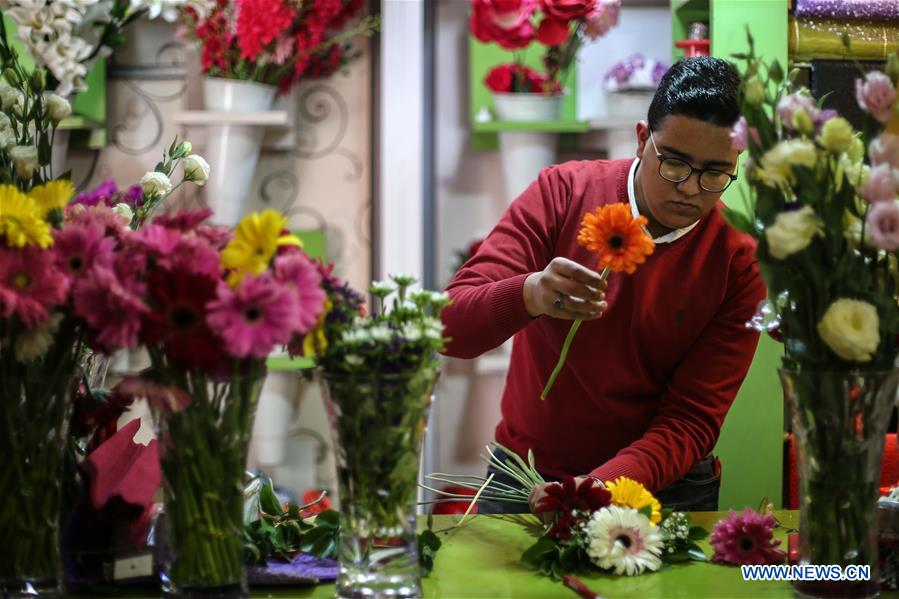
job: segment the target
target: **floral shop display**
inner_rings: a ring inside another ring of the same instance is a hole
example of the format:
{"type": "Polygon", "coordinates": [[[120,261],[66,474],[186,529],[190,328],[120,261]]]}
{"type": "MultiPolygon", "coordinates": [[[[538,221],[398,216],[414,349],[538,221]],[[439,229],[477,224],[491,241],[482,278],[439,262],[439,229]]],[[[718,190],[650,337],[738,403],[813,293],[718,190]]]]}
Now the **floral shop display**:
{"type": "Polygon", "coordinates": [[[338,597],[380,596],[419,597],[421,593],[416,526],[416,496],[421,447],[433,388],[440,368],[436,353],[446,344],[439,313],[448,302],[446,294],[411,289],[416,280],[406,275],[393,275],[390,281],[374,283],[369,290],[375,300],[372,312],[364,313],[361,297],[325,270],[323,274],[328,306],[318,328],[306,338],[304,352],[316,358],[337,454],[338,493],[342,516],[338,552],[340,567],[337,583],[338,597]]]}
{"type": "MultiPolygon", "coordinates": [[[[511,61],[492,66],[483,79],[484,85],[490,90],[495,117],[502,122],[543,122],[542,128],[532,129],[515,125],[505,126],[498,132],[499,144],[507,201],[512,201],[535,179],[540,170],[556,162],[558,134],[547,122],[561,120],[566,91],[565,85],[580,46],[604,36],[618,21],[621,0],[471,0],[470,34],[478,41],[496,45],[511,52],[511,61]],[[524,59],[527,53],[532,57],[538,52],[540,60],[524,59]]],[[[485,105],[482,109],[486,121],[491,119],[485,105]]]]}
{"type": "Polygon", "coordinates": [[[745,64],[741,95],[742,117],[733,129],[733,146],[749,155],[743,165],[752,192],[743,211],[728,210],[729,221],[758,240],[757,257],[769,291],[768,322],[758,321],[759,328],[775,328],[785,347],[780,374],[798,446],[800,494],[799,560],[803,564],[872,565],[872,575],[869,581],[796,581],[796,590],[806,596],[872,597],[878,593],[875,508],[884,439],[899,380],[895,364],[899,311],[896,300],[897,250],[899,246],[899,116],[896,91],[899,69],[895,55],[890,58],[886,72],[860,73],[856,86],[857,100],[868,116],[862,132],[855,131],[848,121],[814,100],[807,90],[793,86],[796,71],[786,74],[777,62],[765,64],[753,53],[750,37],[750,52],[741,58],[745,64]]]}
{"type": "MultiPolygon", "coordinates": [[[[360,0],[320,0],[298,3],[285,0],[218,0],[201,5],[188,4],[181,12],[188,37],[199,46],[201,71],[204,75],[204,108],[210,112],[259,113],[271,110],[277,93],[287,94],[302,80],[329,77],[361,55],[351,43],[355,38],[372,34],[379,27],[377,17],[363,15],[364,3],[360,0]]],[[[209,160],[218,167],[210,182],[207,196],[218,223],[233,226],[244,213],[264,134],[264,126],[251,123],[226,123],[209,128],[207,143],[209,160]]]]}
{"type": "Polygon", "coordinates": [[[148,350],[152,365],[136,377],[128,377],[115,387],[118,395],[147,399],[156,413],[165,499],[163,537],[157,541],[163,594],[177,596],[207,595],[211,593],[247,593],[243,560],[243,476],[255,407],[265,376],[265,360],[271,350],[311,331],[324,307],[325,297],[317,267],[299,248],[299,239],[283,233],[287,219],[271,210],[245,217],[234,231],[205,224],[209,210],[157,217],[135,231],[124,230],[116,248],[101,248],[87,271],[73,284],[74,309],[84,319],[91,346],[107,351],[140,345],[148,350]]]}

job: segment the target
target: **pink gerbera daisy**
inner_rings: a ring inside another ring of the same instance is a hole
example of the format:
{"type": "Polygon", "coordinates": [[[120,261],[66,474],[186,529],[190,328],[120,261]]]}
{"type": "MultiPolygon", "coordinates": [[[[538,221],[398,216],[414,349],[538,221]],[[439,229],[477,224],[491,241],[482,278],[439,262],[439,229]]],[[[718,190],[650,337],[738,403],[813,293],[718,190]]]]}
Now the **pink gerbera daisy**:
{"type": "Polygon", "coordinates": [[[114,248],[116,242],[114,238],[105,236],[103,228],[99,224],[87,225],[70,224],[63,228],[53,232],[55,242],[54,246],[57,262],[61,269],[74,279],[82,276],[95,264],[109,268],[112,262],[114,248]]]}
{"type": "Polygon", "coordinates": [[[174,215],[159,215],[154,218],[153,224],[170,229],[186,232],[195,230],[199,225],[214,213],[210,208],[193,211],[182,210],[174,215]]]}
{"type": "Polygon", "coordinates": [[[306,333],[316,326],[319,314],[323,311],[326,295],[321,286],[322,278],[315,264],[310,261],[307,257],[299,252],[278,257],[275,262],[275,277],[292,291],[298,308],[298,320],[293,332],[306,333]]]}
{"type": "Polygon", "coordinates": [[[760,565],[781,563],[784,559],[786,554],[779,548],[780,540],[773,539],[773,532],[776,522],[772,515],[763,515],[747,507],[742,515],[732,511],[727,518],[721,520],[715,525],[710,538],[710,543],[714,549],[713,561],[738,565],[760,565]]]}
{"type": "Polygon", "coordinates": [[[219,254],[213,246],[205,239],[190,234],[181,238],[171,253],[160,265],[171,270],[180,270],[217,280],[222,277],[222,268],[219,254]]]}
{"type": "Polygon", "coordinates": [[[67,277],[55,265],[55,254],[50,250],[43,250],[36,247],[10,248],[0,246],[0,315],[6,318],[17,315],[26,328],[31,328],[49,318],[48,308],[60,305],[65,302],[69,285],[67,277]]]}
{"type": "Polygon", "coordinates": [[[99,348],[109,352],[117,349],[136,345],[142,317],[147,309],[135,291],[118,279],[114,272],[107,268],[98,267],[92,269],[75,284],[73,295],[75,313],[86,322],[91,331],[95,343],[99,348]]]}
{"type": "Polygon", "coordinates": [[[232,290],[226,283],[220,283],[217,292],[217,298],[208,305],[207,323],[224,341],[226,349],[231,355],[241,358],[248,357],[265,358],[275,346],[286,344],[290,339],[292,330],[298,318],[298,309],[290,289],[268,276],[246,277],[237,288],[232,290]]]}

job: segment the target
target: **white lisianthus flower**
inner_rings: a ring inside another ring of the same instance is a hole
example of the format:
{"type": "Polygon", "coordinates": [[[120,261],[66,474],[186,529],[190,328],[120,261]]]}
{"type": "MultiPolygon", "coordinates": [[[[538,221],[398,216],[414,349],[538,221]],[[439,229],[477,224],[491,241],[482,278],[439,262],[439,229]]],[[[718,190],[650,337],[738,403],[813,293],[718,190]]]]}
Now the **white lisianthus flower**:
{"type": "Polygon", "coordinates": [[[839,154],[848,151],[852,145],[854,140],[854,132],[850,123],[844,117],[833,117],[825,122],[821,129],[819,141],[826,149],[835,154],[839,154]]]}
{"type": "Polygon", "coordinates": [[[190,154],[182,160],[182,164],[185,180],[195,182],[198,186],[203,186],[209,177],[210,171],[210,166],[202,156],[190,154]]]}
{"type": "Polygon", "coordinates": [[[790,139],[779,143],[765,153],[761,161],[761,167],[758,172],[760,179],[767,185],[774,187],[794,180],[793,168],[797,166],[814,167],[817,160],[817,153],[813,142],[801,139],[790,139]]]}
{"type": "Polygon", "coordinates": [[[342,335],[342,340],[346,343],[352,345],[359,345],[372,339],[369,333],[366,329],[358,328],[344,331],[342,335]]]}
{"type": "Polygon", "coordinates": [[[408,323],[403,326],[402,331],[403,337],[407,340],[413,342],[420,341],[423,335],[422,328],[420,325],[413,323],[408,323]]]}
{"type": "Polygon", "coordinates": [[[435,317],[427,317],[423,323],[423,333],[424,337],[430,340],[436,341],[443,338],[444,326],[441,320],[435,317]]]}
{"type": "Polygon", "coordinates": [[[21,117],[24,111],[25,99],[24,93],[17,88],[7,87],[0,91],[0,104],[5,112],[21,117]]]}
{"type": "Polygon", "coordinates": [[[38,152],[36,147],[32,146],[14,146],[9,150],[9,154],[13,162],[16,172],[20,178],[27,180],[31,179],[38,164],[38,152]]]}
{"type": "Polygon", "coordinates": [[[63,318],[61,313],[53,313],[43,322],[17,335],[15,345],[15,357],[18,362],[25,363],[32,361],[44,355],[52,344],[56,333],[63,318]]]}
{"type": "Polygon", "coordinates": [[[396,287],[389,281],[372,281],[371,285],[368,286],[368,292],[374,295],[390,295],[396,287]]]}
{"type": "Polygon", "coordinates": [[[171,192],[173,186],[168,176],[163,173],[154,171],[150,171],[143,176],[140,181],[141,188],[148,197],[163,196],[171,192]]]}
{"type": "Polygon", "coordinates": [[[777,215],[774,224],[765,229],[765,234],[768,245],[769,252],[774,258],[782,260],[793,254],[806,248],[814,236],[823,234],[823,224],[810,206],[805,206],[799,210],[783,212],[777,215]]]}
{"type": "Polygon", "coordinates": [[[585,528],[586,537],[588,542],[587,552],[593,562],[601,568],[614,570],[615,574],[632,576],[640,574],[646,570],[655,571],[661,567],[661,555],[664,545],[662,534],[646,517],[634,509],[611,505],[593,513],[585,528]]]}
{"type": "Polygon", "coordinates": [[[370,328],[369,333],[372,340],[376,342],[385,343],[389,342],[393,337],[393,331],[389,327],[380,325],[370,328]]]}
{"type": "Polygon", "coordinates": [[[115,212],[124,219],[130,224],[134,217],[134,213],[132,209],[128,204],[124,203],[118,203],[113,207],[113,211],[115,212]]]}
{"type": "Polygon", "coordinates": [[[45,98],[50,119],[55,125],[72,114],[72,107],[68,100],[54,93],[48,93],[45,98]]]}
{"type": "Polygon", "coordinates": [[[397,285],[406,286],[416,283],[416,278],[410,274],[402,273],[396,273],[389,276],[397,285]]]}
{"type": "Polygon", "coordinates": [[[867,302],[852,299],[842,298],[832,302],[816,327],[821,338],[835,354],[846,360],[858,362],[869,362],[880,344],[879,318],[875,307],[867,302]]]}
{"type": "Polygon", "coordinates": [[[353,366],[357,366],[361,365],[364,361],[364,357],[354,354],[347,354],[345,358],[347,363],[353,366]]]}

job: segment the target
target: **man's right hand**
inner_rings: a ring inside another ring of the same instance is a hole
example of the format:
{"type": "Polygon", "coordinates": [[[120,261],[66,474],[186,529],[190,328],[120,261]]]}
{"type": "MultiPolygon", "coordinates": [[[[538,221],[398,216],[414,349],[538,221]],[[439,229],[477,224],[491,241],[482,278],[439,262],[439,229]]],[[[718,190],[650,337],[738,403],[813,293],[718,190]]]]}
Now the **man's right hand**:
{"type": "Polygon", "coordinates": [[[598,273],[566,258],[555,257],[543,271],[533,273],[526,278],[523,290],[525,308],[532,317],[546,315],[556,318],[571,320],[583,319],[588,320],[599,318],[607,308],[604,291],[607,286],[606,281],[602,281],[598,273]]]}

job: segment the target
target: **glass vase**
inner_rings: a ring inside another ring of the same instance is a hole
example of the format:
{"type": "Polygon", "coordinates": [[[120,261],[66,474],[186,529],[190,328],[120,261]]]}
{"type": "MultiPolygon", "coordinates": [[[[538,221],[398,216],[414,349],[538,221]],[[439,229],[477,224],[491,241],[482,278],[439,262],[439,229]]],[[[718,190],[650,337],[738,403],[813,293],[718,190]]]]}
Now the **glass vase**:
{"type": "Polygon", "coordinates": [[[244,538],[243,524],[244,478],[248,447],[257,403],[264,377],[246,377],[218,383],[206,383],[204,376],[189,378],[184,388],[190,403],[181,409],[157,410],[156,417],[159,429],[160,455],[164,492],[163,538],[157,542],[162,596],[190,599],[228,599],[248,596],[243,554],[244,538]]]}
{"type": "Polygon", "coordinates": [[[368,373],[356,375],[322,373],[323,392],[334,438],[337,465],[341,521],[339,549],[340,568],[336,584],[337,596],[344,598],[377,597],[408,598],[422,596],[416,537],[416,497],[421,448],[437,369],[428,368],[407,374],[368,373]]]}
{"type": "Polygon", "coordinates": [[[18,363],[13,357],[0,352],[0,465],[0,488],[3,494],[0,513],[0,594],[4,599],[22,597],[59,597],[63,595],[60,550],[60,521],[62,466],[66,449],[68,422],[71,406],[70,393],[77,369],[76,356],[77,350],[73,343],[58,343],[53,345],[45,356],[27,364],[18,363]]]}
{"type": "Polygon", "coordinates": [[[853,566],[869,566],[867,580],[794,581],[794,593],[800,597],[844,597],[859,598],[874,597],[879,594],[876,509],[885,435],[899,380],[899,371],[867,372],[796,371],[781,369],[780,375],[786,399],[791,411],[793,431],[797,446],[800,499],[799,564],[853,566]]]}

